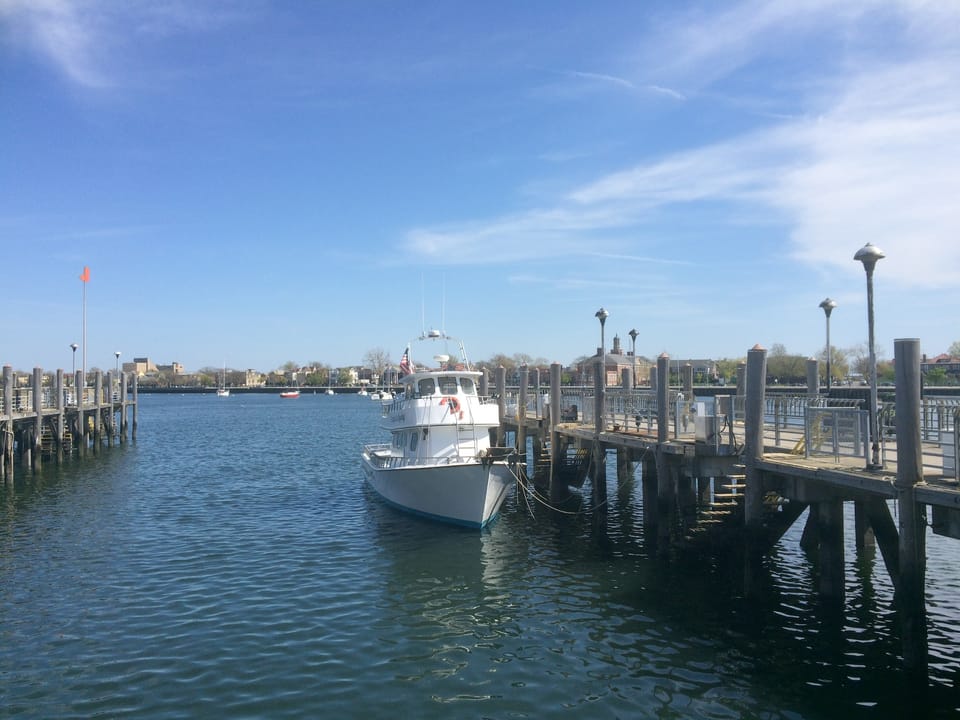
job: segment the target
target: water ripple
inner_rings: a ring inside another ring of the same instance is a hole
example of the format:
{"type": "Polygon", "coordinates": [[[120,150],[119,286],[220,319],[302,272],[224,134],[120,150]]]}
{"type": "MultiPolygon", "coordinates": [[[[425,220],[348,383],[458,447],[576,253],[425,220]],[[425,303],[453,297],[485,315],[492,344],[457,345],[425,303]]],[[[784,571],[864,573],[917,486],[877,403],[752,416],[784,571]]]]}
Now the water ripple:
{"type": "MultiPolygon", "coordinates": [[[[739,595],[737,563],[711,557],[665,566],[645,553],[638,488],[630,498],[611,493],[611,545],[598,549],[587,517],[526,516],[523,503],[510,499],[499,522],[482,533],[436,526],[386,508],[363,487],[357,452],[361,443],[378,438],[376,403],[359,398],[306,396],[291,404],[272,397],[142,397],[140,440],[23,482],[0,503],[0,706],[9,717],[364,717],[605,718],[704,717],[820,718],[844,714],[895,717],[903,708],[897,621],[882,563],[850,561],[847,608],[833,620],[816,599],[816,565],[798,549],[798,536],[786,536],[768,561],[767,598],[749,605],[739,595]]],[[[953,545],[930,542],[932,706],[947,708],[960,666],[958,571],[953,545]]]]}

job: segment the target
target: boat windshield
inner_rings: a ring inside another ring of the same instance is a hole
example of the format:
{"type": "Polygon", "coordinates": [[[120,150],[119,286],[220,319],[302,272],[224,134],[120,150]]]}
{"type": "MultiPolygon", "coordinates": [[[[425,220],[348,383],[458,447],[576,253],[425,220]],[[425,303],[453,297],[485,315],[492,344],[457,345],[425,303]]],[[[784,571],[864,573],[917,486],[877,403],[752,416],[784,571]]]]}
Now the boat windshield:
{"type": "Polygon", "coordinates": [[[417,391],[420,396],[428,396],[433,395],[436,389],[435,380],[432,378],[424,378],[419,381],[417,391]]]}
{"type": "Polygon", "coordinates": [[[460,380],[460,385],[462,390],[465,395],[475,395],[476,391],[474,382],[471,378],[463,377],[460,380]]]}
{"type": "Polygon", "coordinates": [[[439,379],[441,394],[446,395],[455,395],[457,392],[457,378],[454,376],[441,376],[439,379]]]}

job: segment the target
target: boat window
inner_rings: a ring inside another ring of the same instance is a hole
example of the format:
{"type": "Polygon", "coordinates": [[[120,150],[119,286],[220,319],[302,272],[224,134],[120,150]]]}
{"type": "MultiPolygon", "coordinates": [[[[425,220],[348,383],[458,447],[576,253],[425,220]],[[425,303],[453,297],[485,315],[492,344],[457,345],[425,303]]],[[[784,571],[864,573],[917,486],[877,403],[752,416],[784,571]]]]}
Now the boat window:
{"type": "Polygon", "coordinates": [[[439,379],[441,394],[446,395],[455,395],[457,392],[457,381],[456,377],[450,376],[441,376],[439,379]]]}
{"type": "Polygon", "coordinates": [[[474,381],[470,378],[464,377],[460,379],[460,383],[463,393],[467,395],[475,395],[476,391],[474,381]]]}
{"type": "Polygon", "coordinates": [[[410,439],[410,452],[415,451],[418,443],[418,435],[416,432],[412,432],[410,439]]]}
{"type": "Polygon", "coordinates": [[[418,384],[418,389],[419,395],[424,396],[434,395],[435,389],[435,382],[433,378],[426,378],[420,380],[418,384]]]}

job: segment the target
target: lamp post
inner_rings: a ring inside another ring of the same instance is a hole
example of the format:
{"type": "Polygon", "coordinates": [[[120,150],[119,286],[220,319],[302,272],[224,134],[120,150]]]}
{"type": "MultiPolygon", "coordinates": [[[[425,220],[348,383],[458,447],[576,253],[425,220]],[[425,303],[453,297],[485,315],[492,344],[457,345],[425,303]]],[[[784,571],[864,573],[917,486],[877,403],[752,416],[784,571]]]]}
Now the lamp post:
{"type": "Polygon", "coordinates": [[[120,379],[119,360],[121,353],[121,351],[115,351],[116,365],[116,372],[115,376],[117,385],[116,390],[117,397],[119,397],[121,383],[120,379]]]}
{"type": "Polygon", "coordinates": [[[599,361],[600,363],[600,382],[598,387],[600,416],[596,425],[598,432],[602,429],[603,421],[603,414],[605,411],[605,392],[606,378],[605,355],[605,339],[604,335],[605,321],[610,314],[602,307],[594,314],[600,320],[601,336],[601,341],[599,361]]]}
{"type": "Polygon", "coordinates": [[[608,311],[601,307],[595,315],[600,320],[601,334],[600,359],[601,365],[604,371],[602,374],[603,380],[602,384],[605,388],[606,381],[605,376],[605,342],[604,333],[605,321],[609,315],[608,311]]]}
{"type": "Polygon", "coordinates": [[[632,354],[632,382],[634,389],[637,386],[636,369],[637,362],[636,361],[635,345],[636,339],[639,333],[636,329],[631,329],[628,334],[630,334],[632,346],[631,350],[632,354]]]}
{"type": "Polygon", "coordinates": [[[826,384],[828,395],[831,389],[831,358],[832,354],[830,340],[830,318],[832,310],[837,306],[836,302],[828,297],[822,301],[819,305],[824,311],[826,320],[826,384]]]}
{"type": "Polygon", "coordinates": [[[872,454],[868,469],[875,470],[881,468],[879,448],[879,428],[877,386],[877,375],[874,333],[873,280],[873,273],[877,261],[885,257],[883,251],[868,242],[864,247],[857,251],[853,259],[862,262],[866,273],[868,316],[868,338],[870,373],[870,413],[872,454]]]}
{"type": "Polygon", "coordinates": [[[71,343],[70,347],[73,353],[72,358],[72,376],[70,376],[75,378],[76,352],[79,347],[77,343],[71,343]]]}

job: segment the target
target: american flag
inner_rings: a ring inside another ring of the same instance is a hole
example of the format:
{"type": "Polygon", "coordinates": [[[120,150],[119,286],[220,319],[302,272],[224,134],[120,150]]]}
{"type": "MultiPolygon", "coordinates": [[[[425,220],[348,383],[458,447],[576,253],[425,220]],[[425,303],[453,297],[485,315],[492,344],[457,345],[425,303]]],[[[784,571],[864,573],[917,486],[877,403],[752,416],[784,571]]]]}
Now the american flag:
{"type": "Polygon", "coordinates": [[[412,366],[410,362],[409,355],[409,347],[408,345],[402,356],[399,364],[399,368],[401,375],[404,375],[412,373],[412,366]]]}

